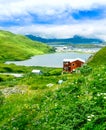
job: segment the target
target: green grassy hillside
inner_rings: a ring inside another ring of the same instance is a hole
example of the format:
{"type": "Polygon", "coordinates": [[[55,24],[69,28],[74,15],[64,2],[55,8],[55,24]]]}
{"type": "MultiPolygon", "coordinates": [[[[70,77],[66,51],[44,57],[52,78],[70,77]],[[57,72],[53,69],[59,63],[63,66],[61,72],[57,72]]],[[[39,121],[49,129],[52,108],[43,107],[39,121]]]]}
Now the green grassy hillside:
{"type": "Polygon", "coordinates": [[[99,51],[93,56],[89,59],[88,64],[92,66],[95,66],[96,68],[96,66],[105,64],[106,66],[106,47],[103,48],[99,51]]]}
{"type": "MultiPolygon", "coordinates": [[[[0,75],[0,89],[3,93],[0,93],[0,129],[3,130],[14,130],[12,129],[21,130],[77,130],[105,130],[106,126],[106,70],[106,66],[101,66],[103,67],[93,69],[88,72],[85,68],[85,74],[83,70],[79,73],[67,74],[61,75],[61,70],[57,69],[49,68],[36,68],[42,70],[45,74],[41,75],[30,74],[32,68],[26,66],[26,73],[24,73],[24,77],[20,78],[15,78],[10,76],[0,75]],[[63,80],[63,83],[61,84],[58,83],[59,80],[63,80]]],[[[18,70],[21,70],[21,67],[17,67],[18,70]]],[[[13,68],[16,66],[12,65],[12,69],[13,68]]]]}
{"type": "Polygon", "coordinates": [[[23,60],[37,54],[42,54],[52,52],[53,50],[52,48],[44,44],[37,42],[35,42],[31,40],[26,37],[21,35],[17,35],[7,31],[0,30],[0,61],[19,60],[23,60]]]}
{"type": "MultiPolygon", "coordinates": [[[[61,74],[62,69],[56,68],[36,67],[30,66],[32,67],[17,66],[13,64],[8,65],[1,63],[0,66],[0,72],[5,72],[22,73],[24,77],[17,78],[12,76],[8,74],[6,75],[0,74],[0,130],[106,130],[106,66],[103,59],[104,53],[97,58],[100,59],[100,57],[102,62],[99,67],[96,65],[93,67],[86,65],[79,69],[76,73],[68,74],[61,74]],[[38,69],[42,70],[43,74],[41,75],[37,75],[30,72],[34,69],[38,69]],[[63,80],[61,84],[57,81],[63,80]]],[[[103,53],[104,48],[97,53],[98,55],[102,51],[103,53]]],[[[91,63],[93,62],[88,62],[91,63]]]]}

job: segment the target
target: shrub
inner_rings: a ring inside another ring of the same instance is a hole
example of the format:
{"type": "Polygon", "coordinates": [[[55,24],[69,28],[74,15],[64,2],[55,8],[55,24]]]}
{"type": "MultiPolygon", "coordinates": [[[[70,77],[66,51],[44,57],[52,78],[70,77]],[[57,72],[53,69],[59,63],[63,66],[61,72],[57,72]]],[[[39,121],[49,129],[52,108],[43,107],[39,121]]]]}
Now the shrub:
{"type": "Polygon", "coordinates": [[[92,68],[91,67],[87,65],[84,65],[80,68],[79,69],[81,73],[81,74],[86,75],[90,74],[92,70],[92,68]]]}
{"type": "Polygon", "coordinates": [[[0,106],[3,105],[4,101],[4,99],[5,99],[3,94],[0,90],[0,106]]]}
{"type": "Polygon", "coordinates": [[[60,75],[61,75],[62,71],[61,69],[52,69],[54,70],[49,71],[49,75],[57,75],[55,76],[60,75]]]}

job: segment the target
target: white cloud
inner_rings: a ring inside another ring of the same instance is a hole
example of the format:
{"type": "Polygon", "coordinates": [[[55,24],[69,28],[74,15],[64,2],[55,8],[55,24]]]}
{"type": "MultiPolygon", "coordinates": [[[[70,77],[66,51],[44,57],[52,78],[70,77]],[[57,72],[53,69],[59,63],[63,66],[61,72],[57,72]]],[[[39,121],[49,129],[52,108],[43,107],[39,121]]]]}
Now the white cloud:
{"type": "Polygon", "coordinates": [[[88,21],[80,23],[67,25],[35,25],[19,27],[17,27],[19,26],[6,28],[4,29],[9,30],[15,33],[20,33],[25,34],[27,33],[37,35],[42,37],[51,38],[67,38],[72,37],[77,34],[78,35],[87,37],[91,37],[100,38],[106,40],[106,19],[102,20],[96,21],[88,21]]]}
{"type": "Polygon", "coordinates": [[[10,0],[6,1],[4,0],[0,0],[0,21],[14,19],[15,17],[15,21],[20,22],[25,22],[25,25],[23,26],[0,27],[1,29],[5,29],[16,33],[32,33],[45,37],[59,37],[63,38],[67,37],[71,37],[76,34],[91,37],[97,37],[102,38],[106,40],[106,35],[105,37],[106,31],[106,27],[105,22],[106,24],[106,19],[96,20],[90,20],[80,21],[76,22],[71,16],[71,12],[80,10],[86,10],[94,8],[101,6],[106,6],[106,0],[10,0]],[[67,24],[63,25],[55,24],[48,25],[40,24],[37,25],[32,23],[32,20],[34,20],[30,17],[26,17],[30,15],[30,13],[35,14],[37,14],[39,17],[46,18],[45,16],[55,16],[59,18],[60,18],[70,13],[70,15],[69,19],[65,19],[65,20],[67,24]],[[22,19],[20,18],[24,18],[24,20],[22,19]]]}
{"type": "Polygon", "coordinates": [[[73,0],[75,1],[69,0],[42,0],[44,1],[40,0],[11,0],[7,1],[7,2],[3,0],[0,0],[0,15],[2,16],[6,16],[8,17],[12,15],[12,16],[15,15],[19,15],[28,14],[30,12],[36,13],[40,15],[51,15],[61,13],[65,11],[66,9],[71,10],[75,9],[76,10],[80,10],[94,8],[99,5],[104,5],[102,6],[106,5],[106,0],[73,0]]]}

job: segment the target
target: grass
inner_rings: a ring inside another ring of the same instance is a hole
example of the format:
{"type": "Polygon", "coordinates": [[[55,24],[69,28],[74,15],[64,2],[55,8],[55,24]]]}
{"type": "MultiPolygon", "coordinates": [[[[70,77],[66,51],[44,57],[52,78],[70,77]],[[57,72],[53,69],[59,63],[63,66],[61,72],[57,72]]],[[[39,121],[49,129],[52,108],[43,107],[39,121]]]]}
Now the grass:
{"type": "Polygon", "coordinates": [[[98,66],[99,68],[99,66],[104,64],[105,66],[106,64],[106,47],[103,47],[102,49],[95,54],[93,55],[95,56],[93,56],[89,59],[88,64],[95,67],[98,66]]]}
{"type": "MultiPolygon", "coordinates": [[[[33,129],[39,130],[43,129],[46,130],[50,130],[54,129],[58,130],[62,129],[66,130],[75,129],[87,130],[88,129],[100,129],[105,130],[106,108],[105,96],[106,88],[105,89],[106,83],[106,76],[105,74],[106,66],[102,65],[99,69],[95,68],[88,72],[89,71],[81,71],[81,73],[66,74],[62,75],[58,73],[58,75],[55,75],[54,71],[61,72],[61,69],[49,68],[43,68],[41,67],[44,74],[42,75],[37,75],[29,73],[30,67],[26,68],[27,72],[23,78],[17,79],[15,80],[18,81],[15,86],[25,91],[25,93],[13,94],[9,94],[11,95],[4,97],[4,102],[1,107],[0,112],[0,120],[1,120],[0,124],[0,128],[3,130],[19,129],[26,130],[30,130],[28,129],[35,130],[33,129]],[[62,84],[58,84],[58,80],[60,80],[60,79],[64,80],[62,84]],[[54,86],[48,86],[46,85],[50,83],[54,84],[52,85],[54,86]]],[[[6,85],[6,80],[5,82],[5,87],[6,85]]]]}
{"type": "Polygon", "coordinates": [[[10,32],[4,31],[1,30],[0,33],[0,49],[1,47],[0,52],[0,61],[19,60],[23,60],[29,58],[34,55],[47,53],[54,52],[53,48],[48,46],[45,44],[37,42],[35,42],[31,40],[26,37],[21,35],[17,35],[10,32]]]}
{"type": "MultiPolygon", "coordinates": [[[[0,75],[0,91],[1,89],[0,96],[0,130],[42,130],[40,129],[47,130],[105,130],[106,126],[106,67],[103,60],[100,55],[97,62],[100,67],[92,65],[92,63],[96,63],[96,61],[92,59],[91,64],[89,61],[89,66],[87,65],[79,69],[78,73],[66,74],[61,75],[62,69],[58,68],[36,67],[30,66],[32,67],[17,66],[13,64],[8,65],[1,63],[0,66],[0,72],[14,72],[23,73],[25,77],[17,78],[12,76],[0,75]],[[11,90],[15,89],[16,90],[23,90],[18,93],[13,93],[7,94],[2,90],[7,90],[8,88],[11,90]],[[43,74],[39,75],[33,74],[31,73],[32,69],[38,69],[42,70],[43,74]],[[61,84],[58,83],[59,80],[63,80],[63,83],[61,84]],[[101,60],[103,64],[99,64],[101,60]],[[47,84],[52,84],[52,86],[50,85],[47,84]]],[[[105,59],[105,50],[102,54],[105,59]]],[[[97,55],[101,54],[100,51],[97,55]]]]}

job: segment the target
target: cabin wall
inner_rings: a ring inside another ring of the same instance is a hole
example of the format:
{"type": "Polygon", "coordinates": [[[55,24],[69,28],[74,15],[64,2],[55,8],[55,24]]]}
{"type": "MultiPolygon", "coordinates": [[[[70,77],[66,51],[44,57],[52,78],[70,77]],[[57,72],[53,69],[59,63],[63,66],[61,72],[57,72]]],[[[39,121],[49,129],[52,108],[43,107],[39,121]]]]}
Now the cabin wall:
{"type": "Polygon", "coordinates": [[[82,66],[82,65],[85,63],[78,60],[71,62],[63,62],[63,71],[66,72],[71,72],[77,68],[82,66]]]}
{"type": "Polygon", "coordinates": [[[83,62],[79,61],[75,61],[71,63],[71,71],[72,71],[77,68],[82,66],[83,62]]]}

